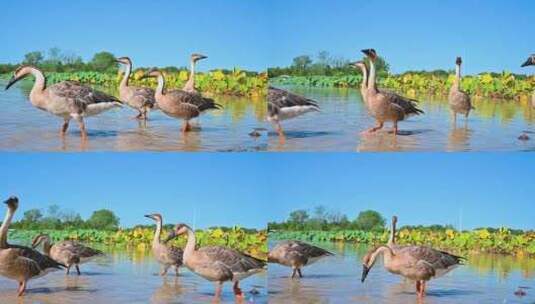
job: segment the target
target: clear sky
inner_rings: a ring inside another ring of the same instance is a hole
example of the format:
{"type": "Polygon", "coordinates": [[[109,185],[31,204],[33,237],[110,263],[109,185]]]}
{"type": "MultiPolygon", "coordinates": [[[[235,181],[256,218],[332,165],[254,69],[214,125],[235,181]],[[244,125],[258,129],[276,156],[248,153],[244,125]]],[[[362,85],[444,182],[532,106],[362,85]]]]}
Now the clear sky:
{"type": "Polygon", "coordinates": [[[535,35],[535,0],[516,0],[512,1],[496,0],[437,0],[415,1],[381,0],[356,1],[352,0],[271,0],[273,17],[271,36],[273,48],[270,59],[271,66],[284,66],[291,62],[293,57],[303,54],[317,55],[318,51],[325,50],[332,54],[349,58],[359,58],[363,55],[358,51],[364,48],[375,48],[379,54],[386,58],[394,72],[401,72],[407,70],[454,69],[455,56],[462,55],[464,59],[466,72],[471,73],[508,70],[522,73],[532,72],[519,67],[531,53],[535,53],[535,46],[533,42],[535,35]]]}
{"type": "Polygon", "coordinates": [[[21,198],[21,214],[29,208],[45,208],[53,204],[78,212],[86,219],[95,209],[106,208],[114,210],[124,226],[148,222],[142,215],[151,212],[161,212],[166,222],[195,222],[198,227],[240,224],[247,227],[264,227],[267,221],[285,219],[290,211],[297,209],[312,209],[317,205],[324,205],[330,210],[343,212],[353,218],[362,210],[373,208],[389,218],[394,214],[400,217],[400,224],[452,224],[458,227],[460,215],[465,229],[483,226],[505,226],[535,230],[535,214],[533,188],[535,177],[535,159],[529,153],[461,153],[453,154],[431,153],[379,153],[375,154],[323,153],[237,153],[233,154],[209,153],[79,153],[75,154],[53,153],[46,154],[2,153],[0,157],[0,196],[5,197],[15,194],[21,198]]]}
{"type": "Polygon", "coordinates": [[[272,157],[275,161],[269,164],[269,169],[275,177],[268,187],[277,190],[269,212],[277,220],[286,219],[289,212],[296,209],[312,209],[316,205],[324,205],[329,209],[345,213],[353,220],[359,211],[370,209],[377,210],[389,219],[393,215],[399,215],[399,225],[436,224],[452,224],[458,227],[460,214],[462,214],[462,228],[469,229],[484,226],[504,226],[528,229],[535,229],[535,207],[534,202],[535,160],[531,154],[506,153],[459,153],[453,154],[431,153],[324,154],[279,154],[272,157]]]}
{"type": "MultiPolygon", "coordinates": [[[[0,157],[0,181],[0,194],[6,198],[11,195],[19,195],[21,207],[17,215],[19,219],[25,210],[33,208],[45,209],[52,204],[80,213],[83,218],[88,218],[93,211],[103,208],[112,209],[121,219],[121,225],[127,227],[137,224],[151,224],[150,220],[143,217],[144,214],[158,212],[162,214],[166,223],[186,222],[201,227],[206,227],[219,225],[264,228],[269,216],[259,208],[269,204],[262,172],[257,171],[262,155],[250,154],[171,153],[167,154],[102,153],[46,154],[2,153],[0,157]]],[[[2,218],[5,208],[2,203],[0,214],[2,218]]]]}
{"type": "Polygon", "coordinates": [[[266,70],[267,46],[264,38],[268,31],[266,1],[250,0],[219,1],[215,0],[178,1],[151,0],[115,1],[100,0],[84,1],[57,0],[43,1],[27,0],[25,1],[3,1],[0,21],[2,49],[0,53],[0,62],[20,62],[24,54],[36,50],[47,50],[54,47],[75,52],[87,61],[94,53],[105,50],[112,52],[117,56],[130,56],[137,66],[184,66],[188,64],[189,54],[193,52],[200,52],[210,57],[199,65],[199,69],[226,68],[239,67],[259,71],[266,70]]]}

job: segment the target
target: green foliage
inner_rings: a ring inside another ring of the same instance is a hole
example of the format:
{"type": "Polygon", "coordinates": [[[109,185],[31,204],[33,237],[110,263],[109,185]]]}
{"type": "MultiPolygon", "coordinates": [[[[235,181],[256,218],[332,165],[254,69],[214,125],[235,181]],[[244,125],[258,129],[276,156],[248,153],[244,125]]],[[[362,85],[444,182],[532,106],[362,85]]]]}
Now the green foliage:
{"type": "Polygon", "coordinates": [[[381,214],[376,211],[371,210],[367,210],[359,213],[355,221],[355,227],[360,230],[367,231],[382,231],[385,225],[386,221],[381,214]]]}
{"type": "Polygon", "coordinates": [[[101,209],[94,212],[88,220],[87,222],[88,226],[95,229],[106,230],[117,230],[119,226],[119,218],[110,210],[105,209],[101,209]]]}
{"type": "MultiPolygon", "coordinates": [[[[75,229],[57,230],[53,229],[35,230],[10,230],[9,234],[9,238],[29,242],[39,233],[48,233],[54,241],[69,240],[73,240],[90,243],[99,243],[112,246],[134,246],[140,249],[148,249],[153,239],[154,233],[154,227],[136,227],[136,228],[112,231],[93,229],[75,229]]],[[[197,242],[200,246],[217,245],[226,246],[249,254],[262,259],[266,259],[267,255],[267,231],[263,230],[258,231],[244,229],[240,227],[225,228],[216,228],[196,231],[197,242]]],[[[181,237],[170,242],[180,247],[185,247],[186,238],[181,237]]],[[[164,230],[162,235],[166,236],[170,229],[172,229],[172,225],[168,225],[167,229],[164,230]]]]}
{"type": "MultiPolygon", "coordinates": [[[[268,69],[268,74],[270,78],[273,78],[281,76],[347,76],[355,73],[355,68],[349,65],[350,60],[340,57],[331,56],[326,50],[319,52],[315,61],[308,55],[302,55],[294,58],[291,65],[287,67],[274,67],[268,69]]],[[[383,57],[378,57],[376,61],[376,68],[378,76],[385,76],[389,74],[390,66],[383,57]]],[[[364,56],[361,60],[368,61],[364,56]]]]}
{"type": "MultiPolygon", "coordinates": [[[[511,99],[528,100],[535,89],[535,77],[524,77],[506,72],[499,74],[484,73],[474,76],[466,76],[462,78],[461,89],[465,91],[472,96],[499,99],[511,99]]],[[[445,74],[440,71],[434,71],[429,73],[416,72],[406,73],[399,75],[389,75],[378,79],[379,86],[399,92],[403,93],[411,97],[419,95],[424,95],[447,96],[449,90],[453,83],[454,78],[452,74],[445,74]]],[[[281,77],[270,79],[270,82],[275,85],[291,85],[317,87],[351,87],[360,88],[362,77],[354,70],[352,75],[324,76],[303,76],[281,77]]]]}
{"type": "MultiPolygon", "coordinates": [[[[404,228],[399,230],[396,236],[396,242],[401,245],[423,245],[446,250],[450,250],[458,252],[508,254],[522,256],[535,256],[535,231],[531,231],[513,234],[511,230],[505,228],[501,228],[492,232],[486,229],[481,229],[461,232],[451,229],[436,231],[428,229],[410,229],[404,228]]],[[[387,231],[383,232],[376,232],[356,230],[338,230],[336,231],[278,231],[269,233],[269,239],[296,239],[313,242],[346,242],[372,245],[385,244],[388,240],[389,235],[387,231]]]]}
{"type": "Polygon", "coordinates": [[[25,54],[23,64],[28,65],[33,65],[35,66],[40,64],[44,58],[42,52],[38,51],[35,51],[25,54]]]}
{"type": "Polygon", "coordinates": [[[93,68],[94,71],[101,72],[115,72],[118,68],[118,63],[116,63],[114,55],[108,52],[103,51],[95,54],[92,59],[89,63],[93,68]]]}

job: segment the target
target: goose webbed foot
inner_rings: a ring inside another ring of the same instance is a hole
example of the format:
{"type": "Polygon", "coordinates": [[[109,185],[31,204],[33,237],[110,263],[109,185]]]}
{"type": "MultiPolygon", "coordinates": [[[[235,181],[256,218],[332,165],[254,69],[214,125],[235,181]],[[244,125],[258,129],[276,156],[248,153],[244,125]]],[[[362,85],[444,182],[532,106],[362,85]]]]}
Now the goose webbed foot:
{"type": "Polygon", "coordinates": [[[189,122],[187,121],[185,121],[181,129],[182,134],[183,133],[190,132],[191,130],[191,126],[189,122]]]}

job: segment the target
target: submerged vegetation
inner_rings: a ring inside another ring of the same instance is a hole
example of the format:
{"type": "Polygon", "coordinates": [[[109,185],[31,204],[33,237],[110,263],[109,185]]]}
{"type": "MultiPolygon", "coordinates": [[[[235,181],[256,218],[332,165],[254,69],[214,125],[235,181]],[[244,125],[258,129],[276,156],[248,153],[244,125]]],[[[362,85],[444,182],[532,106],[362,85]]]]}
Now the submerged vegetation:
{"type": "MultiPolygon", "coordinates": [[[[397,231],[396,242],[401,245],[425,245],[451,251],[471,253],[485,253],[508,254],[522,256],[535,256],[535,231],[512,230],[507,228],[480,228],[468,231],[467,230],[459,231],[451,226],[433,225],[435,226],[404,226],[397,231]]],[[[372,245],[385,244],[388,240],[389,232],[385,225],[384,218],[378,213],[374,211],[364,211],[353,221],[348,220],[346,216],[338,217],[337,221],[333,221],[329,213],[323,213],[327,216],[321,217],[317,214],[312,217],[307,215],[303,217],[303,210],[297,210],[301,216],[295,217],[295,211],[291,213],[289,219],[281,223],[269,223],[268,228],[270,239],[296,239],[313,242],[343,242],[372,245]]]]}
{"type": "MultiPolygon", "coordinates": [[[[316,87],[328,87],[359,88],[363,76],[354,68],[348,66],[349,60],[338,59],[334,61],[324,60],[322,56],[318,56],[317,62],[313,62],[311,58],[306,56],[308,60],[300,59],[303,55],[295,58],[291,66],[283,68],[272,68],[268,70],[271,85],[292,85],[316,87]]],[[[406,94],[411,97],[419,95],[426,95],[447,96],[454,79],[454,72],[442,70],[430,71],[411,71],[396,75],[390,73],[388,64],[383,60],[378,69],[378,79],[380,87],[391,89],[406,94]]],[[[507,99],[528,100],[535,89],[535,77],[528,77],[524,75],[518,75],[505,71],[501,73],[483,73],[476,75],[468,75],[463,77],[461,88],[472,96],[501,99],[507,99]]]]}
{"type": "MultiPolygon", "coordinates": [[[[23,61],[19,64],[0,64],[0,78],[9,78],[17,66],[24,64],[36,66],[45,72],[49,84],[67,80],[72,80],[87,84],[108,87],[117,87],[122,76],[114,55],[108,52],[97,52],[90,61],[84,62],[81,57],[69,52],[64,52],[57,48],[53,48],[45,55],[39,51],[31,52],[25,55],[23,61]]],[[[218,69],[203,73],[196,72],[196,85],[199,90],[206,93],[256,97],[265,95],[267,83],[267,73],[240,70],[238,67],[231,70],[218,69]]],[[[189,70],[185,67],[171,67],[162,68],[166,78],[167,88],[182,88],[189,76],[189,70]]],[[[140,81],[139,79],[148,68],[140,67],[133,71],[132,84],[139,85],[155,86],[157,82],[153,79],[140,81]]]]}

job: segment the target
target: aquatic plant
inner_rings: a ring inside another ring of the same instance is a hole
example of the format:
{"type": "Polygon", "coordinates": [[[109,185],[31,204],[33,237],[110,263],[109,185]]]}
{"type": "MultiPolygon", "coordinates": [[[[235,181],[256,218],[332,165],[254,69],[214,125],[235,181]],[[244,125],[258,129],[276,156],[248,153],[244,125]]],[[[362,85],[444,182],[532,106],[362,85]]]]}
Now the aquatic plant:
{"type": "MultiPolygon", "coordinates": [[[[220,94],[240,96],[264,96],[267,88],[267,73],[252,74],[236,68],[231,71],[227,71],[217,70],[205,73],[196,73],[196,87],[202,92],[213,94],[220,94]]],[[[70,80],[77,81],[86,84],[107,87],[116,87],[122,78],[122,73],[115,74],[89,71],[83,71],[81,72],[62,72],[46,73],[48,83],[51,84],[63,81],[70,80]]],[[[187,71],[182,70],[177,73],[164,72],[167,88],[182,88],[190,75],[187,71]]],[[[156,87],[156,79],[140,79],[144,72],[138,69],[131,78],[131,84],[156,87]]],[[[5,74],[1,78],[11,77],[5,74]]]]}
{"type": "MultiPolygon", "coordinates": [[[[397,232],[397,243],[402,245],[407,244],[422,245],[426,245],[447,250],[451,250],[461,252],[467,252],[490,253],[535,256],[535,231],[520,233],[512,233],[512,231],[506,228],[501,228],[495,231],[490,231],[486,229],[481,229],[470,231],[464,231],[460,232],[452,229],[447,229],[443,231],[436,231],[421,229],[403,229],[397,232]]],[[[386,243],[389,235],[388,230],[382,233],[378,232],[368,232],[356,230],[339,230],[337,231],[278,231],[269,233],[269,239],[296,239],[314,242],[347,242],[373,245],[386,243]]]]}
{"type": "MultiPolygon", "coordinates": [[[[135,246],[140,249],[148,249],[153,238],[154,232],[154,228],[145,228],[140,227],[129,229],[122,229],[115,231],[109,231],[90,229],[54,230],[11,230],[9,233],[9,238],[27,242],[40,233],[48,233],[54,241],[67,240],[67,239],[90,243],[99,243],[110,246],[121,245],[135,246]]],[[[263,230],[252,232],[239,227],[234,227],[228,230],[217,228],[202,230],[196,230],[197,243],[202,246],[211,245],[220,245],[229,247],[249,254],[256,257],[264,259],[267,257],[267,232],[263,230]]],[[[184,247],[186,242],[185,238],[181,237],[171,241],[176,245],[180,247],[184,247]]],[[[165,237],[169,231],[164,229],[162,236],[165,237]]]]}
{"type": "MultiPolygon", "coordinates": [[[[463,76],[461,88],[472,96],[502,99],[507,99],[528,100],[535,89],[535,77],[520,78],[508,72],[504,72],[500,74],[483,73],[475,76],[463,76]]],[[[389,89],[406,94],[412,97],[423,94],[428,95],[447,95],[454,79],[454,75],[436,75],[428,73],[407,73],[399,75],[389,75],[379,80],[380,86],[389,89]]],[[[354,75],[328,76],[283,76],[269,79],[270,83],[274,85],[290,85],[320,87],[352,87],[359,88],[362,77],[359,73],[354,75]]]]}

